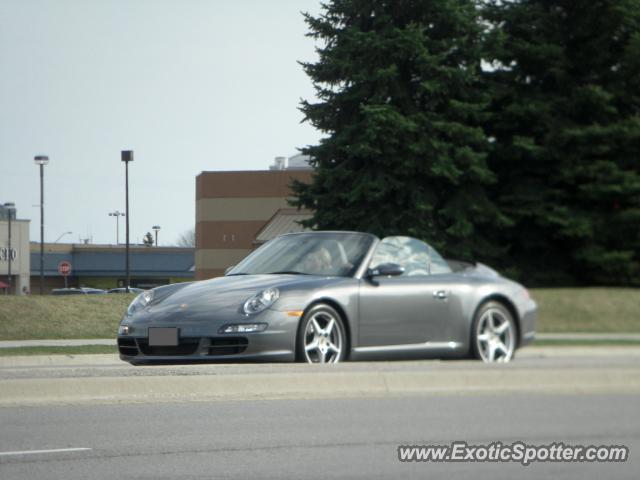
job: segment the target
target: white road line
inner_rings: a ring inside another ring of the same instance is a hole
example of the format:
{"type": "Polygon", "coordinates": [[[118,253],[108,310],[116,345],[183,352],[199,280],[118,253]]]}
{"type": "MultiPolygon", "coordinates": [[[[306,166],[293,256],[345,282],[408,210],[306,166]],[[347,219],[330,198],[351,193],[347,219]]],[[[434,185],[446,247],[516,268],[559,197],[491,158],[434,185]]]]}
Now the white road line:
{"type": "Polygon", "coordinates": [[[0,456],[25,455],[41,454],[58,453],[63,453],[84,451],[88,451],[93,450],[90,448],[67,448],[63,449],[38,450],[22,451],[16,451],[0,452],[0,456]]]}

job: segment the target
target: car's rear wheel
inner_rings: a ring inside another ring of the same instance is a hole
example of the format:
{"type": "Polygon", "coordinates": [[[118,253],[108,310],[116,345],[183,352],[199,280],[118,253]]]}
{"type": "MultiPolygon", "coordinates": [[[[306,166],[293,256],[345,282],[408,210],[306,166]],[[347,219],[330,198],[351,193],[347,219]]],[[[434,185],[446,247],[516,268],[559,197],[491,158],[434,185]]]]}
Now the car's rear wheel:
{"type": "Polygon", "coordinates": [[[340,315],[330,306],[326,304],[316,304],[306,313],[300,322],[297,341],[297,356],[299,361],[310,363],[337,363],[346,359],[347,340],[344,325],[340,315]]]}
{"type": "Polygon", "coordinates": [[[472,349],[474,357],[488,363],[499,362],[503,363],[508,362],[513,358],[516,347],[516,331],[515,322],[509,310],[500,303],[491,301],[484,304],[478,311],[474,319],[472,334],[472,349]]]}

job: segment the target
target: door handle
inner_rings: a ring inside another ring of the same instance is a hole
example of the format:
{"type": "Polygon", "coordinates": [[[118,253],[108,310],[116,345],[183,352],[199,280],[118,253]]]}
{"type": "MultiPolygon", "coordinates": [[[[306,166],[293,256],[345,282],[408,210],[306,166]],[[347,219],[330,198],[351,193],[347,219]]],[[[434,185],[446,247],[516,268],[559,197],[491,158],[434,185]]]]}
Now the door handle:
{"type": "Polygon", "coordinates": [[[433,297],[442,300],[446,300],[448,296],[448,292],[444,290],[435,290],[437,291],[433,291],[433,297]]]}

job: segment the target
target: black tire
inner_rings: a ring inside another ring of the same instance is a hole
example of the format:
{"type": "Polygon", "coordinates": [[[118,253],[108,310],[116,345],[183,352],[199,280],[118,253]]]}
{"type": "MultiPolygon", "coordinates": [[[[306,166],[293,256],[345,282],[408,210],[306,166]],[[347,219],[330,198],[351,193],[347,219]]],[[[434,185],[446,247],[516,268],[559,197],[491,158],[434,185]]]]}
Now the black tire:
{"type": "Polygon", "coordinates": [[[475,315],[472,324],[470,337],[471,341],[470,352],[472,358],[487,362],[508,362],[514,358],[517,345],[517,330],[515,321],[509,309],[502,303],[495,301],[488,301],[480,306],[475,315]],[[497,328],[492,328],[491,326],[497,323],[497,328]],[[505,332],[497,333],[502,328],[505,332]],[[485,340],[486,336],[490,339],[485,340]]]}
{"type": "Polygon", "coordinates": [[[296,360],[300,362],[309,363],[336,363],[344,361],[347,357],[347,350],[349,344],[343,320],[341,316],[334,308],[322,302],[311,307],[304,315],[299,324],[296,342],[296,360]],[[323,333],[328,326],[332,318],[335,322],[326,336],[322,334],[316,333],[313,325],[309,325],[314,319],[321,328],[323,333]],[[313,350],[307,353],[307,347],[311,344],[313,339],[321,336],[320,340],[324,344],[313,350]],[[320,352],[320,348],[327,348],[327,345],[338,346],[340,350],[339,354],[331,348],[324,353],[320,352]],[[321,355],[325,358],[325,362],[320,361],[321,355]],[[329,340],[328,344],[321,338],[325,338],[329,340]],[[339,345],[335,344],[337,339],[339,339],[339,345]]]}

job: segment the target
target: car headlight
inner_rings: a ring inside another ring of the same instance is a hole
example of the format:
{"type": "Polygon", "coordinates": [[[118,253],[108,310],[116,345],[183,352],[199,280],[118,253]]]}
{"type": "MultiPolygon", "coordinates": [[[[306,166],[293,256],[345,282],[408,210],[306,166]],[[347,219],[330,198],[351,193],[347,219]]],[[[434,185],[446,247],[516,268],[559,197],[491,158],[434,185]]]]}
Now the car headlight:
{"type": "Polygon", "coordinates": [[[120,325],[118,331],[118,335],[130,335],[133,331],[133,327],[128,325],[120,325]]]}
{"type": "Polygon", "coordinates": [[[146,290],[140,294],[132,301],[127,310],[127,315],[132,315],[148,306],[154,298],[154,290],[146,290]]]}
{"type": "Polygon", "coordinates": [[[276,288],[269,288],[250,298],[245,302],[243,308],[246,315],[258,313],[268,308],[278,300],[279,296],[279,290],[276,288]]]}

